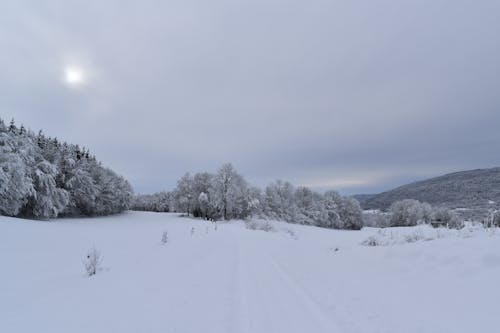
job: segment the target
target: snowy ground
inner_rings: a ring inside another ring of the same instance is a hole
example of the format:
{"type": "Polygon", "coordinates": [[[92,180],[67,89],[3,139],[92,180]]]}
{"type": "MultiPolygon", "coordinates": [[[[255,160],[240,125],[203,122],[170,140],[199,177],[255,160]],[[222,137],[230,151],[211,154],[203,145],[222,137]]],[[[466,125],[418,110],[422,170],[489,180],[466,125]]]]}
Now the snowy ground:
{"type": "Polygon", "coordinates": [[[180,218],[173,214],[130,212],[121,216],[90,219],[68,219],[49,222],[30,221],[0,217],[0,332],[205,332],[315,332],[499,332],[500,326],[500,229],[496,233],[473,229],[460,233],[439,232],[429,229],[387,229],[380,233],[372,227],[361,231],[337,231],[273,222],[274,231],[248,230],[243,222],[218,223],[217,231],[209,222],[180,218]],[[93,244],[103,253],[103,269],[91,278],[85,276],[82,259],[93,244]],[[364,246],[359,244],[374,234],[384,246],[364,246]],[[167,229],[169,236],[167,245],[161,245],[162,233],[167,229]],[[410,243],[398,240],[412,238],[415,233],[425,235],[410,243]]]}

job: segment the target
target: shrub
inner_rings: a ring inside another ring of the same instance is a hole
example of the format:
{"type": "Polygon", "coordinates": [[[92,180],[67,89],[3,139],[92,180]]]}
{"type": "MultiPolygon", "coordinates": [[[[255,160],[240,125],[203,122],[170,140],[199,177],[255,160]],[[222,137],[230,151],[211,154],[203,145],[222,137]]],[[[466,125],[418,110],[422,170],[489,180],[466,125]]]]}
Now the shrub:
{"type": "Polygon", "coordinates": [[[164,231],[162,235],[162,239],[161,240],[162,244],[167,244],[168,240],[168,232],[166,231],[164,231]]]}
{"type": "Polygon", "coordinates": [[[99,251],[94,247],[88,251],[88,252],[84,260],[84,264],[86,272],[87,272],[88,276],[92,276],[96,274],[102,262],[102,257],[100,251],[99,251]]]}
{"type": "Polygon", "coordinates": [[[273,226],[269,221],[263,220],[246,220],[245,223],[246,228],[252,230],[260,230],[268,232],[270,231],[274,231],[274,227],[273,226]]]}
{"type": "Polygon", "coordinates": [[[382,228],[389,227],[390,225],[390,214],[388,213],[382,212],[378,210],[371,210],[367,211],[363,211],[363,225],[367,227],[375,227],[382,228]]]}
{"type": "Polygon", "coordinates": [[[449,228],[456,229],[460,229],[464,227],[464,222],[452,211],[446,208],[436,208],[433,213],[433,218],[431,224],[436,227],[441,226],[445,226],[449,228]]]}
{"type": "Polygon", "coordinates": [[[361,243],[362,245],[369,246],[377,246],[381,245],[377,237],[373,236],[369,236],[366,240],[361,243]]]}
{"type": "Polygon", "coordinates": [[[390,208],[391,215],[390,222],[390,226],[414,226],[418,224],[429,223],[432,217],[432,209],[430,205],[426,203],[422,203],[417,200],[409,199],[404,199],[406,200],[397,201],[392,204],[390,208]]]}

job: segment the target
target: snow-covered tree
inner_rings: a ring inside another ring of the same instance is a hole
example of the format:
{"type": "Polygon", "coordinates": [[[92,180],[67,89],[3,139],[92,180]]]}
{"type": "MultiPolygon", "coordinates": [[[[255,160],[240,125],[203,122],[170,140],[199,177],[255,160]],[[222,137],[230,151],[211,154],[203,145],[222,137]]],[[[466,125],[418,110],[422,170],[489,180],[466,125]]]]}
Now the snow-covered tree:
{"type": "Polygon", "coordinates": [[[189,216],[191,212],[194,204],[194,202],[197,198],[193,196],[193,180],[192,176],[187,172],[182,178],[178,180],[176,189],[174,191],[176,210],[184,212],[189,216]]]}
{"type": "Polygon", "coordinates": [[[359,203],[356,199],[349,197],[343,197],[341,202],[338,208],[338,211],[340,219],[340,229],[358,230],[362,228],[363,226],[362,210],[359,203]]]}
{"type": "Polygon", "coordinates": [[[64,215],[68,216],[83,215],[102,215],[116,213],[128,208],[132,193],[132,189],[127,181],[112,171],[103,167],[86,149],[81,149],[76,145],[61,143],[58,139],[45,136],[41,131],[37,135],[22,126],[18,130],[13,120],[8,128],[0,118],[0,214],[12,216],[19,216],[44,219],[64,215]]]}
{"type": "Polygon", "coordinates": [[[291,183],[278,180],[277,181],[268,185],[265,190],[264,195],[263,210],[265,215],[271,218],[291,222],[295,219],[296,209],[294,201],[294,188],[291,183]]]}
{"type": "Polygon", "coordinates": [[[131,205],[131,210],[143,211],[166,212],[172,211],[173,204],[173,194],[170,192],[163,191],[154,194],[150,194],[136,195],[133,199],[131,205]]]}
{"type": "Polygon", "coordinates": [[[464,225],[464,223],[454,212],[447,208],[442,207],[438,207],[433,210],[432,218],[433,222],[437,222],[440,225],[447,226],[445,227],[456,229],[461,229],[464,225]]]}
{"type": "Polygon", "coordinates": [[[413,226],[424,223],[429,223],[432,217],[432,207],[426,203],[422,203],[417,200],[411,199],[406,199],[394,202],[391,206],[390,209],[391,216],[390,221],[390,226],[413,226]]]}
{"type": "Polygon", "coordinates": [[[11,135],[11,133],[2,132],[0,135],[0,214],[10,216],[17,216],[27,203],[30,196],[35,195],[35,190],[30,170],[21,154],[23,150],[18,143],[16,138],[11,135]]]}
{"type": "Polygon", "coordinates": [[[231,163],[226,163],[221,167],[213,178],[209,193],[214,206],[219,214],[223,219],[238,218],[246,217],[249,213],[248,198],[249,198],[248,185],[244,179],[234,168],[231,163]]]}
{"type": "Polygon", "coordinates": [[[43,219],[55,218],[61,212],[65,209],[69,201],[69,193],[65,189],[57,188],[55,179],[57,172],[55,167],[47,161],[43,160],[36,165],[33,171],[32,175],[34,190],[35,190],[32,196],[31,195],[24,209],[23,214],[43,219]]]}

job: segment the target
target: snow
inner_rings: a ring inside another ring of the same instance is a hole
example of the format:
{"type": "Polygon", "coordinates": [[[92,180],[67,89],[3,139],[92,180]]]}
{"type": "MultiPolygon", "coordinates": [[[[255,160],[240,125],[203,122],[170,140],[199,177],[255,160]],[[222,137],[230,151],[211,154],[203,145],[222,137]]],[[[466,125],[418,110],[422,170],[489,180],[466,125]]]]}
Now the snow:
{"type": "Polygon", "coordinates": [[[217,222],[217,231],[212,223],[165,213],[128,212],[119,216],[87,219],[62,219],[46,222],[0,217],[0,260],[2,267],[0,278],[0,332],[304,332],[497,332],[500,325],[499,307],[500,290],[497,286],[500,279],[500,230],[471,228],[462,233],[445,231],[430,240],[420,238],[413,242],[396,241],[382,246],[367,246],[360,244],[371,236],[397,234],[395,239],[404,240],[407,234],[437,235],[438,230],[412,228],[364,229],[360,231],[340,231],[274,222],[271,231],[254,230],[242,221],[217,222]],[[102,253],[102,269],[90,278],[86,275],[82,259],[93,246],[102,253]],[[163,232],[168,230],[168,243],[162,244],[163,232]]]}

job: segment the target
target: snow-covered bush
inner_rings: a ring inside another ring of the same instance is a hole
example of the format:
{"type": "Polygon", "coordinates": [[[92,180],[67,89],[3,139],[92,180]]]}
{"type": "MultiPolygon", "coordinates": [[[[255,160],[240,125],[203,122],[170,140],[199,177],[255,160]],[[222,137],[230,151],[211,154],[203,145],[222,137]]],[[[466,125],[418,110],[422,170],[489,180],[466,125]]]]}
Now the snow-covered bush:
{"type": "Polygon", "coordinates": [[[285,232],[290,235],[293,239],[297,240],[298,238],[296,234],[293,230],[289,229],[285,229],[285,232]]]}
{"type": "Polygon", "coordinates": [[[266,220],[262,220],[252,219],[253,220],[249,220],[245,221],[245,225],[247,229],[254,230],[260,230],[268,232],[273,231],[274,231],[274,228],[271,222],[266,220]]]}
{"type": "Polygon", "coordinates": [[[161,243],[165,245],[166,243],[167,245],[168,239],[168,232],[166,231],[164,231],[162,235],[161,242],[161,243]]]}
{"type": "Polygon", "coordinates": [[[102,262],[102,257],[100,251],[99,251],[94,247],[88,251],[88,252],[84,260],[84,264],[86,272],[89,276],[95,275],[97,272],[102,262]]]}
{"type": "Polygon", "coordinates": [[[434,209],[432,223],[437,226],[441,225],[449,228],[456,229],[460,229],[464,227],[464,222],[452,211],[446,208],[438,208],[434,209]]]}
{"type": "Polygon", "coordinates": [[[263,204],[262,213],[265,217],[293,223],[312,225],[328,228],[360,230],[363,226],[362,211],[358,201],[349,197],[343,197],[335,191],[329,191],[322,195],[311,190],[305,187],[294,188],[289,182],[277,181],[266,187],[263,204]]]}
{"type": "Polygon", "coordinates": [[[432,218],[432,207],[426,203],[422,203],[417,200],[409,199],[405,199],[403,200],[394,202],[391,206],[390,209],[391,216],[390,221],[390,226],[414,226],[418,224],[429,223],[432,218]]]}
{"type": "Polygon", "coordinates": [[[442,237],[437,237],[436,231],[428,226],[416,226],[418,227],[404,228],[393,229],[395,228],[380,229],[376,234],[370,236],[361,243],[362,245],[369,246],[385,246],[403,244],[412,243],[425,240],[430,240],[442,237]]]}
{"type": "Polygon", "coordinates": [[[465,223],[465,227],[461,229],[437,228],[433,228],[429,225],[421,225],[410,227],[386,228],[378,230],[375,234],[371,235],[361,242],[362,245],[369,246],[386,246],[399,245],[424,241],[428,241],[446,238],[450,238],[454,237],[459,238],[468,238],[488,232],[488,229],[483,227],[480,223],[473,223],[469,222],[465,223]]]}
{"type": "Polygon", "coordinates": [[[422,229],[417,229],[403,236],[406,243],[413,243],[418,241],[428,239],[426,240],[431,240],[434,238],[430,237],[426,237],[423,232],[422,229]]]}
{"type": "Polygon", "coordinates": [[[490,212],[490,216],[487,218],[483,220],[483,225],[486,227],[491,228],[496,227],[500,227],[500,211],[492,211],[494,212],[490,212]]]}
{"type": "Polygon", "coordinates": [[[390,214],[388,213],[382,212],[378,210],[366,210],[368,211],[363,211],[362,215],[363,219],[363,225],[367,227],[378,227],[382,228],[391,226],[390,225],[390,214]]]}
{"type": "Polygon", "coordinates": [[[358,230],[362,228],[363,224],[362,211],[358,201],[356,199],[349,197],[342,197],[338,205],[338,212],[340,219],[338,228],[341,229],[358,230]]]}
{"type": "Polygon", "coordinates": [[[171,192],[162,191],[158,193],[153,194],[149,194],[137,195],[133,198],[130,209],[132,210],[141,211],[166,212],[170,212],[172,209],[173,201],[173,197],[171,192]]]}
{"type": "Polygon", "coordinates": [[[378,237],[371,235],[373,236],[370,236],[365,240],[361,243],[362,245],[369,246],[378,246],[382,245],[378,237]]]}

